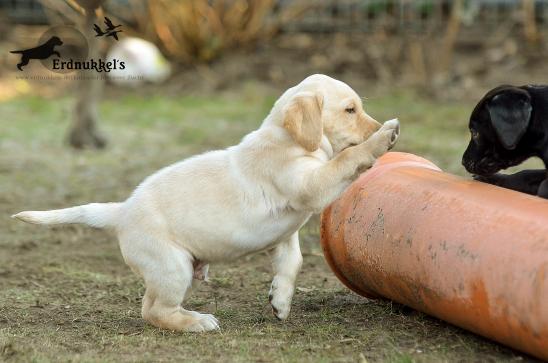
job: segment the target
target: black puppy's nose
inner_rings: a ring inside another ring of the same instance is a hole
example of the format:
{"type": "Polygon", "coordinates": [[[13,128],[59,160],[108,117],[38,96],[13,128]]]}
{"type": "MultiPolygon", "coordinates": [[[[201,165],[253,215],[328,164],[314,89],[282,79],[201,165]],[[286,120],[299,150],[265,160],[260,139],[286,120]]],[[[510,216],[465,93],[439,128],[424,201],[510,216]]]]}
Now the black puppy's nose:
{"type": "Polygon", "coordinates": [[[465,169],[469,172],[473,173],[475,169],[474,170],[475,165],[476,164],[472,161],[468,159],[463,158],[461,162],[465,169]]]}

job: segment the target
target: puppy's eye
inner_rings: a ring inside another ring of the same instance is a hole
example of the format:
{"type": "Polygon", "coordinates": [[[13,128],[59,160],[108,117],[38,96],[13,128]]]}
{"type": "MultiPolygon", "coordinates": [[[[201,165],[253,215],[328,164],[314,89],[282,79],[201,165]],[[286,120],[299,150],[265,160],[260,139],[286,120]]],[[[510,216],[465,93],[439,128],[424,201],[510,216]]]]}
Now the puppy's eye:
{"type": "Polygon", "coordinates": [[[355,108],[353,107],[349,107],[345,109],[345,113],[346,112],[350,114],[354,114],[355,112],[355,108]]]}

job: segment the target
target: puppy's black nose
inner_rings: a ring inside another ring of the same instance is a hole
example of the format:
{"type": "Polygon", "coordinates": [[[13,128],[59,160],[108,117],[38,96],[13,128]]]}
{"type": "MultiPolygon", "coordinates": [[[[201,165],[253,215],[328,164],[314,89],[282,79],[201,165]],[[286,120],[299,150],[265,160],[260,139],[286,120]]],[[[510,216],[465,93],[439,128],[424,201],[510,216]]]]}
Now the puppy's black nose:
{"type": "Polygon", "coordinates": [[[468,172],[473,173],[474,173],[474,169],[475,165],[474,162],[463,158],[461,162],[464,167],[468,172]]]}

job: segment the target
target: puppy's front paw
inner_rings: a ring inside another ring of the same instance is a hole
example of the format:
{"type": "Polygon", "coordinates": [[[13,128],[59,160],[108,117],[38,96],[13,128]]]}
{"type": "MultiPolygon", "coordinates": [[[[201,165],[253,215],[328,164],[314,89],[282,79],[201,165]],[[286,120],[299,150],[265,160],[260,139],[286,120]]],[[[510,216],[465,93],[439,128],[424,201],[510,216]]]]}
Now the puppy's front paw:
{"type": "Polygon", "coordinates": [[[400,130],[400,125],[398,119],[391,119],[393,120],[386,121],[383,125],[379,130],[378,132],[382,132],[385,136],[389,136],[388,139],[388,145],[387,150],[390,150],[396,143],[399,136],[400,130]]]}
{"type": "Polygon", "coordinates": [[[504,175],[497,173],[498,174],[486,175],[478,175],[474,174],[473,177],[474,180],[486,183],[495,185],[499,185],[504,178],[504,175]]]}
{"type": "Polygon", "coordinates": [[[399,136],[400,130],[400,125],[398,119],[394,119],[385,122],[380,129],[373,134],[364,144],[366,145],[367,149],[370,153],[375,159],[381,156],[389,150],[393,148],[396,143],[399,136]]]}
{"type": "Polygon", "coordinates": [[[288,317],[290,310],[292,297],[294,292],[294,288],[292,284],[282,279],[275,278],[272,284],[269,294],[269,301],[271,305],[274,316],[279,320],[284,320],[288,317]]]}

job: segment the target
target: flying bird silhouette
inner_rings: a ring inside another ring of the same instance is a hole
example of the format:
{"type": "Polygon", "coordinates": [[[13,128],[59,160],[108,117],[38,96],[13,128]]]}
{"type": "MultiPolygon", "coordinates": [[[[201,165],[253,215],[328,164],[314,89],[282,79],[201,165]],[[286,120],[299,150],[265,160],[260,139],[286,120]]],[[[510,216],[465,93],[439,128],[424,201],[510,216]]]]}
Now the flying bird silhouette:
{"type": "Polygon", "coordinates": [[[106,31],[109,32],[116,29],[117,28],[121,26],[121,24],[117,25],[114,25],[111,20],[107,17],[105,17],[105,21],[104,22],[107,27],[106,31]]]}
{"type": "Polygon", "coordinates": [[[96,36],[97,37],[105,35],[106,33],[102,31],[102,29],[96,24],[94,24],[94,29],[96,33],[95,37],[96,36]]]}
{"type": "Polygon", "coordinates": [[[110,36],[114,38],[114,39],[118,41],[118,33],[123,32],[122,30],[115,30],[121,26],[121,24],[115,25],[112,22],[108,17],[104,17],[104,22],[107,27],[104,32],[101,28],[101,27],[96,24],[94,24],[94,29],[96,33],[95,37],[104,36],[110,36]]]}
{"type": "Polygon", "coordinates": [[[119,31],[113,31],[109,32],[106,36],[111,36],[118,41],[118,38],[117,33],[124,32],[121,30],[117,30],[119,31]]]}

